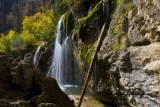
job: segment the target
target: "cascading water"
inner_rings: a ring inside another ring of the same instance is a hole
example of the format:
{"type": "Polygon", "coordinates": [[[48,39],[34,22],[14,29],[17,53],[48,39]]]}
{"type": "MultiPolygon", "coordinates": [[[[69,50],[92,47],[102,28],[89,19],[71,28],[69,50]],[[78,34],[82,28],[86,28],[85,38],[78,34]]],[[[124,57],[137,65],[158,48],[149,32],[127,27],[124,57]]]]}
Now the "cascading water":
{"type": "Polygon", "coordinates": [[[75,60],[73,55],[72,48],[72,35],[66,35],[65,23],[64,22],[65,18],[64,14],[59,21],[58,24],[57,32],[56,37],[54,51],[53,53],[51,65],[49,70],[48,75],[49,76],[56,79],[60,87],[65,91],[66,88],[69,87],[77,87],[81,81],[80,77],[78,65],[75,60]]]}
{"type": "Polygon", "coordinates": [[[38,46],[38,47],[34,56],[33,64],[35,69],[36,70],[38,66],[39,61],[41,54],[40,52],[41,46],[38,46]]]}
{"type": "Polygon", "coordinates": [[[47,46],[47,42],[42,42],[38,47],[36,51],[34,56],[33,63],[35,69],[36,71],[39,63],[39,61],[41,57],[42,46],[43,48],[46,44],[47,46]]]}

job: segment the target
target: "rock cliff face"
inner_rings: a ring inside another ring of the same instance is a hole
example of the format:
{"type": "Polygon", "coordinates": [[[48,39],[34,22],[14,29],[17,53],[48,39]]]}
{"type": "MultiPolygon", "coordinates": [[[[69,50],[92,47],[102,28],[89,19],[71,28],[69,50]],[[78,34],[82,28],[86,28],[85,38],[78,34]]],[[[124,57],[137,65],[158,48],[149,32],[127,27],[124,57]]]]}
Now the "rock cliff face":
{"type": "Polygon", "coordinates": [[[41,58],[39,62],[39,65],[36,71],[35,70],[33,66],[33,55],[30,53],[28,53],[18,57],[13,55],[0,54],[0,82],[0,107],[17,107],[15,106],[22,107],[65,107],[74,107],[74,103],[68,97],[64,92],[62,92],[57,83],[55,79],[50,78],[46,76],[48,69],[48,63],[45,63],[49,61],[49,51],[46,49],[44,49],[41,55],[41,58]]]}
{"type": "Polygon", "coordinates": [[[40,12],[51,7],[51,3],[55,1],[53,0],[35,0],[37,1],[33,0],[1,0],[0,3],[0,33],[5,33],[9,31],[7,30],[13,29],[17,31],[20,31],[21,29],[21,25],[23,20],[25,16],[29,16],[34,14],[38,12],[40,12]]]}
{"type": "Polygon", "coordinates": [[[118,106],[129,107],[159,107],[160,103],[160,42],[160,19],[159,15],[160,9],[159,10],[160,0],[118,0],[118,2],[107,0],[102,2],[97,1],[89,4],[90,8],[82,11],[88,12],[88,14],[80,14],[72,12],[77,22],[75,25],[75,34],[73,38],[74,41],[75,53],[83,71],[84,75],[86,74],[88,67],[87,65],[90,63],[92,54],[96,45],[96,40],[100,31],[101,27],[105,21],[108,25],[108,28],[106,28],[106,35],[102,44],[97,60],[93,76],[89,84],[91,90],[92,90],[95,97],[96,98],[102,101],[110,103],[114,103],[118,106]]]}

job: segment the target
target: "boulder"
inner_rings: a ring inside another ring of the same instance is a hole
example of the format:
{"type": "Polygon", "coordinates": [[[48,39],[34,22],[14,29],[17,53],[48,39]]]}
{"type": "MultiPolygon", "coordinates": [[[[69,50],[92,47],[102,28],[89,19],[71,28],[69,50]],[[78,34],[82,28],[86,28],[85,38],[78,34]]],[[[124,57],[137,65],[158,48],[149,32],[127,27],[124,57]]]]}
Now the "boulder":
{"type": "Polygon", "coordinates": [[[38,81],[39,86],[41,91],[41,94],[36,96],[32,98],[31,99],[30,103],[33,105],[37,106],[38,104],[43,103],[53,103],[61,107],[63,107],[65,104],[65,107],[74,107],[74,102],[70,100],[68,96],[61,90],[57,83],[55,79],[49,78],[50,77],[42,78],[40,77],[38,81]]]}

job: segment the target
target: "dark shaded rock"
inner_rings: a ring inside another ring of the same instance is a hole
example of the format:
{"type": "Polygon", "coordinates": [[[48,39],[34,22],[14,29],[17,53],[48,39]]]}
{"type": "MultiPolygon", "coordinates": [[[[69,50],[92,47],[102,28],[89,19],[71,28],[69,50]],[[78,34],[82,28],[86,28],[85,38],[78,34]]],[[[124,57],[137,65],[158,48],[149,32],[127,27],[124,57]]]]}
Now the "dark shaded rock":
{"type": "Polygon", "coordinates": [[[63,107],[65,105],[67,107],[74,107],[74,102],[69,99],[67,95],[63,92],[62,91],[58,85],[55,79],[50,78],[46,78],[41,82],[40,86],[41,90],[47,94],[47,95],[51,97],[52,104],[53,103],[54,103],[60,106],[61,107],[63,107]]]}
{"type": "Polygon", "coordinates": [[[18,58],[12,59],[10,56],[3,54],[0,55],[0,59],[4,59],[0,62],[4,67],[0,68],[0,73],[2,73],[2,75],[0,75],[1,79],[0,84],[1,84],[0,89],[0,98],[5,99],[1,101],[0,102],[0,107],[16,107],[14,106],[23,107],[35,107],[39,105],[41,107],[64,107],[64,105],[66,105],[65,107],[74,107],[74,103],[68,97],[64,92],[62,92],[57,83],[56,80],[46,77],[46,74],[48,70],[48,63],[46,63],[49,59],[48,53],[49,53],[48,49],[43,48],[45,49],[42,50],[42,55],[37,71],[35,71],[32,63],[33,59],[33,55],[30,53],[26,54],[23,56],[19,56],[18,58]]]}
{"type": "Polygon", "coordinates": [[[0,85],[0,98],[3,98],[5,95],[5,91],[0,85]]]}
{"type": "Polygon", "coordinates": [[[16,102],[12,102],[11,105],[12,103],[12,107],[32,107],[29,102],[21,100],[20,100],[16,102]]]}
{"type": "Polygon", "coordinates": [[[50,96],[44,92],[41,93],[41,94],[33,97],[30,102],[33,106],[36,106],[41,103],[51,103],[52,101],[51,100],[51,96],[50,96]]]}
{"type": "Polygon", "coordinates": [[[3,99],[0,99],[0,107],[12,107],[11,102],[7,100],[3,99]]]}
{"type": "Polygon", "coordinates": [[[50,78],[46,78],[43,76],[39,76],[39,77],[38,81],[37,81],[39,85],[38,87],[40,88],[41,92],[39,95],[35,96],[32,98],[31,99],[30,103],[32,104],[30,105],[36,106],[40,104],[41,103],[53,103],[61,107],[63,107],[64,104],[65,106],[66,107],[74,107],[74,102],[69,99],[67,95],[63,92],[62,92],[55,79],[50,78]]]}
{"type": "Polygon", "coordinates": [[[12,57],[8,55],[2,54],[0,54],[0,83],[2,88],[4,88],[8,87],[9,83],[8,85],[9,81],[10,71],[10,66],[12,61],[12,57]]]}
{"type": "Polygon", "coordinates": [[[18,87],[19,88],[24,89],[22,90],[27,90],[31,87],[33,80],[34,72],[34,68],[32,64],[33,55],[29,54],[26,54],[24,57],[24,59],[18,62],[17,61],[13,61],[12,65],[10,66],[12,66],[11,71],[11,80],[12,84],[18,87]]]}

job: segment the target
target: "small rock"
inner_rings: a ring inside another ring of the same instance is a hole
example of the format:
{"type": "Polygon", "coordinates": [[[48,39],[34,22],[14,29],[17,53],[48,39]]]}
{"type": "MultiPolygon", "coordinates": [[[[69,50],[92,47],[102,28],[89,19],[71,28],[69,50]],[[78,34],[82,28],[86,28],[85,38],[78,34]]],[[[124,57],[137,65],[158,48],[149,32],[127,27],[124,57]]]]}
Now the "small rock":
{"type": "Polygon", "coordinates": [[[42,103],[37,106],[38,107],[60,107],[55,105],[57,104],[50,103],[42,103]]]}
{"type": "Polygon", "coordinates": [[[13,107],[32,107],[29,102],[21,100],[20,100],[16,102],[13,102],[11,103],[13,107]]]}

